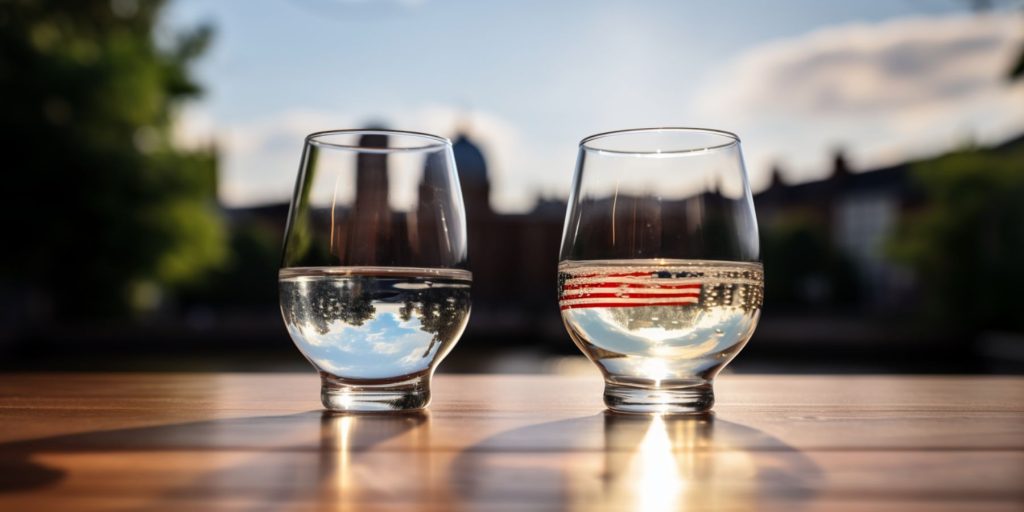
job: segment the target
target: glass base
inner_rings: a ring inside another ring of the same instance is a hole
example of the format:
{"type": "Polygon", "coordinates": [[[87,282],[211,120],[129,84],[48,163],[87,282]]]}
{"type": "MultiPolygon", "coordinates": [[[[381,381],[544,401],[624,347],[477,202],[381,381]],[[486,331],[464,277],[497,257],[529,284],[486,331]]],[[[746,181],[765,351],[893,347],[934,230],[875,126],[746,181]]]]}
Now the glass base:
{"type": "Polygon", "coordinates": [[[703,381],[692,385],[668,388],[652,388],[632,386],[609,382],[605,383],[604,401],[605,405],[614,412],[643,414],[650,413],[673,414],[698,414],[710,411],[714,404],[714,395],[711,381],[703,381]]]}
{"type": "Polygon", "coordinates": [[[394,382],[380,383],[370,383],[340,379],[332,375],[321,374],[321,398],[323,406],[327,409],[333,411],[360,412],[382,412],[415,410],[424,408],[430,403],[430,378],[428,374],[394,382]]]}

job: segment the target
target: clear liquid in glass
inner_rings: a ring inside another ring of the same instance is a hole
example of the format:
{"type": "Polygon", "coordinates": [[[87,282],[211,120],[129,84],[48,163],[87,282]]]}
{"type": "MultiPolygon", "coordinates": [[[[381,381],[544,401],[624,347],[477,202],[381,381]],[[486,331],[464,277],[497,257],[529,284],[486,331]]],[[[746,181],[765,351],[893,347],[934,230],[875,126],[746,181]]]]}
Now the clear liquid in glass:
{"type": "Polygon", "coordinates": [[[281,269],[279,276],[280,304],[288,332],[303,355],[324,373],[347,385],[394,383],[428,377],[462,334],[470,313],[470,271],[454,269],[372,267],[308,267],[281,269]]]}
{"type": "Polygon", "coordinates": [[[609,382],[653,388],[666,388],[704,385],[741,350],[755,330],[763,299],[763,266],[759,263],[698,260],[651,260],[563,261],[559,266],[559,304],[564,322],[572,338],[582,351],[601,368],[609,382]]]}

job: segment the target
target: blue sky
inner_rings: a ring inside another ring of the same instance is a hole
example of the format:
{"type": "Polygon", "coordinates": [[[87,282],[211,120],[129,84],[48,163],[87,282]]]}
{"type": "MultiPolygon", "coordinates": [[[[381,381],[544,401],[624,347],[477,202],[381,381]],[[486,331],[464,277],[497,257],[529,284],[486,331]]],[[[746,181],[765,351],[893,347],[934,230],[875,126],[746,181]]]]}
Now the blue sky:
{"type": "Polygon", "coordinates": [[[463,125],[480,141],[492,165],[493,205],[504,211],[529,210],[537,194],[563,195],[569,186],[578,139],[592,133],[630,127],[673,125],[725,128],[740,133],[755,188],[765,183],[771,162],[781,162],[792,182],[820,177],[833,147],[848,146],[854,163],[866,167],[939,151],[966,139],[992,143],[1024,130],[1024,91],[999,79],[1024,37],[1024,22],[1018,13],[974,14],[962,2],[937,0],[841,2],[802,1],[766,2],[581,1],[301,0],[176,0],[169,9],[169,27],[209,22],[217,29],[214,45],[197,67],[207,94],[183,112],[179,138],[187,144],[215,139],[223,153],[221,199],[232,206],[288,199],[304,134],[315,130],[363,126],[369,122],[450,136],[463,125]]]}
{"type": "Polygon", "coordinates": [[[293,339],[297,342],[300,349],[319,368],[336,375],[352,378],[384,378],[421,372],[428,369],[442,345],[432,344],[433,334],[421,330],[422,323],[414,316],[408,321],[402,321],[399,314],[400,304],[375,303],[377,315],[360,326],[345,325],[339,321],[332,322],[332,327],[336,331],[325,334],[318,333],[313,326],[287,325],[293,339]],[[429,346],[429,357],[423,357],[429,346]]]}

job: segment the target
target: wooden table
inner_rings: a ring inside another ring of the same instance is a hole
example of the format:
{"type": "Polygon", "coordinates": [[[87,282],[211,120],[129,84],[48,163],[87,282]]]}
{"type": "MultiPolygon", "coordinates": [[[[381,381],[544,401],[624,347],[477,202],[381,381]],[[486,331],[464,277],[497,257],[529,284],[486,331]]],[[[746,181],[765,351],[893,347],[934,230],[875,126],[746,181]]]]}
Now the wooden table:
{"type": "Polygon", "coordinates": [[[909,377],[721,376],[715,415],[702,417],[646,417],[613,415],[602,411],[599,379],[546,376],[436,376],[433,405],[427,412],[398,415],[333,415],[321,413],[315,375],[220,374],[0,374],[0,510],[500,510],[1024,510],[1024,377],[909,377]]]}

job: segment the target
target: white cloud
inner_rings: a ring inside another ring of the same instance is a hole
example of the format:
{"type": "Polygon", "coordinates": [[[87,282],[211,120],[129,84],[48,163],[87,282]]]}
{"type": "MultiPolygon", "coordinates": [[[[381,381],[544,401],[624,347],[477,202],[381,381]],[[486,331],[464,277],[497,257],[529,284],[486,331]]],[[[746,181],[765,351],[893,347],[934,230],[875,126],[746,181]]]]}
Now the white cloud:
{"type": "Polygon", "coordinates": [[[531,166],[530,151],[519,128],[497,114],[478,110],[469,110],[443,105],[429,105],[424,107],[392,112],[384,116],[393,127],[438,134],[452,138],[460,131],[466,132],[474,142],[479,145],[486,158],[492,190],[499,191],[491,200],[498,209],[511,210],[523,209],[532,203],[532,191],[525,186],[522,173],[531,166]]]}
{"type": "Polygon", "coordinates": [[[356,127],[378,120],[391,128],[430,132],[450,137],[464,124],[489,161],[495,209],[507,212],[529,210],[538,192],[566,195],[575,155],[574,143],[586,134],[606,129],[676,122],[732,129],[742,136],[754,189],[765,185],[769,165],[778,159],[796,181],[827,174],[830,149],[841,145],[850,151],[854,165],[862,168],[944,151],[968,138],[987,144],[1024,131],[1024,83],[1008,84],[1004,75],[1021,44],[1024,21],[1018,13],[906,18],[871,24],[863,23],[829,27],[808,34],[754,46],[711,73],[679,64],[688,78],[703,84],[697,93],[675,103],[673,74],[655,73],[659,62],[675,62],[677,51],[638,36],[643,25],[625,27],[611,42],[639,40],[642,51],[625,51],[617,60],[627,67],[586,89],[573,80],[587,69],[568,67],[547,86],[565,107],[529,121],[521,112],[498,112],[489,105],[477,111],[436,104],[395,104],[389,109],[329,110],[293,108],[251,119],[223,121],[194,108],[182,113],[178,139],[189,144],[206,144],[215,139],[221,151],[220,199],[230,207],[289,200],[305,135],[319,130],[356,127]]]}
{"type": "Polygon", "coordinates": [[[531,191],[522,183],[521,176],[514,171],[529,166],[529,161],[522,157],[524,144],[517,128],[497,115],[477,110],[466,110],[443,105],[429,105],[420,107],[357,115],[298,109],[289,110],[247,122],[218,124],[207,113],[196,107],[185,109],[179,116],[175,134],[178,142],[186,146],[206,145],[215,140],[221,155],[219,199],[227,206],[243,206],[288,201],[292,192],[305,136],[313,132],[334,129],[363,127],[371,123],[381,123],[389,128],[432,133],[452,138],[460,131],[466,131],[484,152],[488,160],[492,188],[509,192],[493,199],[498,206],[505,209],[523,209],[532,203],[531,191]]]}
{"type": "MultiPolygon", "coordinates": [[[[751,170],[764,171],[771,160],[779,158],[802,173],[802,180],[813,176],[813,169],[828,171],[824,161],[831,146],[846,146],[862,167],[877,165],[945,150],[969,138],[982,143],[993,143],[1024,130],[1024,85],[1008,83],[1005,76],[1022,43],[1021,31],[1024,21],[1017,14],[1001,14],[905,18],[874,24],[856,24],[825,28],[797,38],[757,46],[738,57],[709,79],[694,103],[703,116],[732,120],[744,137],[751,170]]],[[[762,174],[753,180],[762,184],[767,177],[762,174]]]]}

